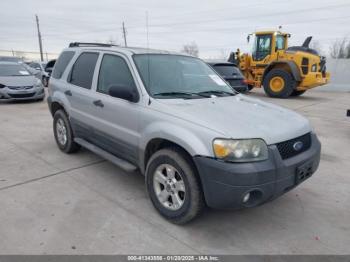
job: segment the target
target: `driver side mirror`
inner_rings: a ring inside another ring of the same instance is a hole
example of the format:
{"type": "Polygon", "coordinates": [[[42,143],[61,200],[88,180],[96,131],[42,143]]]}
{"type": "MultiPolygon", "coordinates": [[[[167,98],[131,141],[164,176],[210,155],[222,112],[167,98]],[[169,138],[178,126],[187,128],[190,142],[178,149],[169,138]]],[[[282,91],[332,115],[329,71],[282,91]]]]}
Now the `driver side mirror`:
{"type": "Polygon", "coordinates": [[[139,98],[139,96],[137,92],[134,88],[123,86],[111,85],[108,92],[110,96],[126,100],[132,102],[137,102],[139,98]]]}

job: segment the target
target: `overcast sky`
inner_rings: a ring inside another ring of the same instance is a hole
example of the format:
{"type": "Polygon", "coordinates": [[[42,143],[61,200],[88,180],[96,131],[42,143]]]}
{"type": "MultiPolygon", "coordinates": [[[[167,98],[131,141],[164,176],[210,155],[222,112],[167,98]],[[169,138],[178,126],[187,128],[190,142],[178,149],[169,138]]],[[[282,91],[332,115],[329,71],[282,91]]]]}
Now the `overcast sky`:
{"type": "Polygon", "coordinates": [[[38,45],[34,14],[39,16],[44,48],[44,52],[58,53],[72,41],[96,41],[105,42],[111,39],[121,44],[123,43],[121,25],[124,20],[127,30],[127,41],[130,46],[147,46],[146,21],[146,12],[148,13],[149,33],[149,47],[154,48],[179,51],[184,44],[194,42],[198,45],[200,56],[204,58],[213,58],[226,54],[239,47],[244,50],[248,49],[246,38],[247,34],[259,29],[276,29],[281,25],[283,30],[292,34],[291,44],[301,44],[307,36],[313,35],[315,40],[319,41],[324,52],[328,52],[330,44],[336,40],[350,35],[350,1],[346,0],[247,0],[243,1],[225,0],[101,0],[92,1],[81,0],[1,0],[0,17],[0,50],[15,50],[38,51],[38,45]]]}

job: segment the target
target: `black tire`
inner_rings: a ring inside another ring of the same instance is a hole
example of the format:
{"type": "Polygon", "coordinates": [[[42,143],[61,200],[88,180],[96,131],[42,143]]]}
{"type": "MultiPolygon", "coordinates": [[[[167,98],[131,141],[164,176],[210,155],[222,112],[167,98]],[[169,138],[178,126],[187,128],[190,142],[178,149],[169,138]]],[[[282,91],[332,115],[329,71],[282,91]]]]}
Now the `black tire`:
{"type": "Polygon", "coordinates": [[[199,179],[195,167],[185,153],[176,148],[165,148],[167,149],[162,149],[153,154],[147,164],[146,173],[146,184],[147,190],[153,205],[162,216],[171,222],[177,224],[184,224],[199,216],[205,206],[204,197],[199,179]],[[163,205],[157,197],[153,181],[156,170],[164,164],[173,166],[181,177],[183,181],[185,189],[185,192],[182,206],[176,210],[171,210],[163,205]]]}
{"type": "Polygon", "coordinates": [[[295,96],[300,96],[306,92],[306,90],[298,91],[299,90],[294,90],[291,95],[292,96],[297,97],[295,96]]]}
{"type": "Polygon", "coordinates": [[[248,92],[252,90],[254,87],[253,85],[248,85],[248,92]]]}
{"type": "Polygon", "coordinates": [[[265,77],[263,81],[263,86],[266,94],[271,97],[278,98],[287,98],[292,94],[295,89],[297,85],[297,83],[293,76],[288,72],[284,70],[278,69],[272,69],[265,77]],[[283,88],[279,91],[274,91],[270,86],[270,82],[273,77],[279,77],[283,79],[284,80],[284,84],[283,88]]]}
{"type": "Polygon", "coordinates": [[[70,123],[66,114],[63,110],[59,110],[55,112],[53,120],[53,129],[56,142],[60,150],[68,154],[71,153],[78,151],[80,149],[80,145],[74,142],[74,137],[70,123]],[[63,123],[66,131],[66,142],[64,143],[60,142],[57,127],[58,122],[63,123]]]}

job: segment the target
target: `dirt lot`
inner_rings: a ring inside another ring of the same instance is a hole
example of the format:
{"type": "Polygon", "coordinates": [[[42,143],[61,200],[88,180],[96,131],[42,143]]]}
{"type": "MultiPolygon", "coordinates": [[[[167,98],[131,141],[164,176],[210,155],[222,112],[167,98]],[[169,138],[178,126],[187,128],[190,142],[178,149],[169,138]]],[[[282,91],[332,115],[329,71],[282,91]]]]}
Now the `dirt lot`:
{"type": "Polygon", "coordinates": [[[255,92],[250,95],[296,110],[305,116],[310,120],[322,143],[322,155],[319,169],[313,177],[294,190],[274,201],[256,208],[239,211],[222,211],[208,210],[200,218],[185,226],[178,226],[170,224],[159,216],[153,208],[145,193],[144,178],[138,173],[126,173],[95,155],[85,150],[73,155],[65,155],[58,150],[53,137],[52,128],[52,120],[45,102],[37,103],[0,103],[0,254],[144,254],[201,254],[205,253],[218,254],[349,254],[350,238],[350,118],[345,117],[346,109],[350,109],[350,93],[340,92],[336,93],[314,90],[299,98],[284,100],[266,98],[261,92],[255,92]]]}

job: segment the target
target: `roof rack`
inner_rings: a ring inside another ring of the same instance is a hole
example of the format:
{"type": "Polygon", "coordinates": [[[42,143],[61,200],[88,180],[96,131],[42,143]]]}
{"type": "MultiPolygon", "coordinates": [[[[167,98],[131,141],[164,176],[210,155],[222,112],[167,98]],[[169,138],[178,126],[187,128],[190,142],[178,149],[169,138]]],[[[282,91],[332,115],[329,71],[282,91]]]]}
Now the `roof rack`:
{"type": "Polygon", "coordinates": [[[69,44],[69,47],[73,47],[86,46],[94,46],[107,47],[118,46],[119,48],[119,45],[110,44],[100,43],[96,43],[80,42],[73,42],[69,44]]]}

